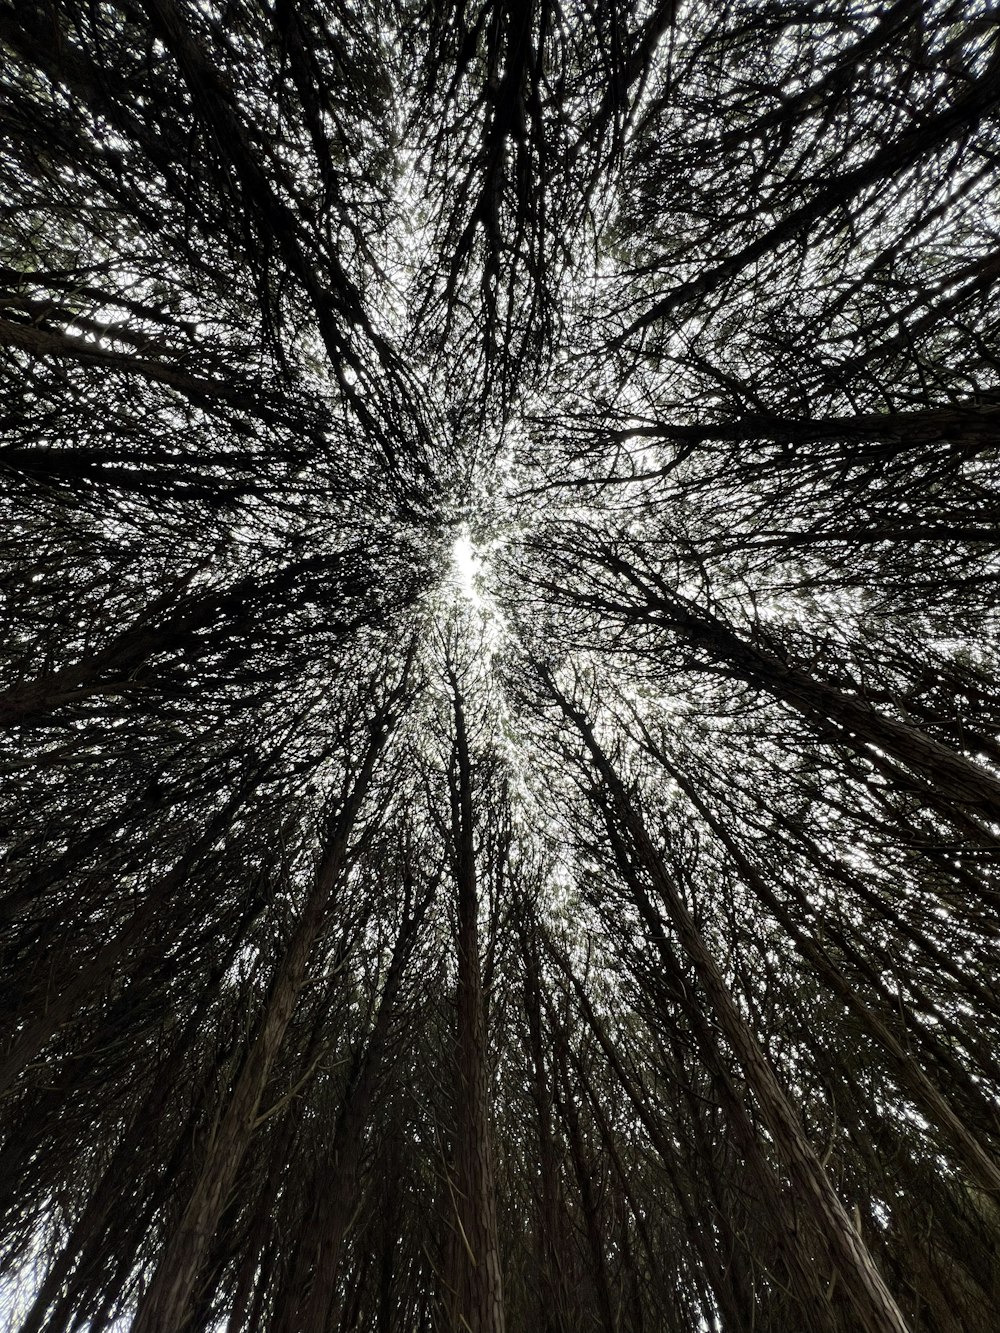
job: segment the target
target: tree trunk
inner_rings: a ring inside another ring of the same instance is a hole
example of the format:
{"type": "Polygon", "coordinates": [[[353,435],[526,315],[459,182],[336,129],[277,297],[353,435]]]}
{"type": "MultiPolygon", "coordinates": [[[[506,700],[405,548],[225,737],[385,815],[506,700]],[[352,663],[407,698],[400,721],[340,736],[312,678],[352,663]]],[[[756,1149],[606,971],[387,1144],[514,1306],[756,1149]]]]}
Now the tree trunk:
{"type": "Polygon", "coordinates": [[[604,783],[616,813],[628,833],[638,859],[663,902],[683,950],[694,968],[716,1021],[740,1065],[762,1115],[797,1201],[807,1210],[850,1297],[860,1327],[868,1333],[908,1333],[907,1325],[862,1239],[804,1133],[790,1101],[731,994],[688,909],[650,839],[643,822],[618,775],[598,743],[586,716],[570,704],[548,677],[549,687],[566,717],[576,725],[604,783]]]}
{"type": "MultiPolygon", "coordinates": [[[[643,584],[651,615],[702,650],[729,673],[786,704],[812,722],[835,729],[835,738],[867,759],[880,750],[913,771],[946,802],[978,810],[994,821],[1000,821],[1000,779],[982,766],[911,725],[886,716],[859,697],[821,679],[746,640],[716,617],[686,604],[661,585],[654,589],[643,584]]],[[[635,584],[634,570],[620,557],[604,556],[604,566],[635,584]]]]}
{"type": "MultiPolygon", "coordinates": [[[[722,823],[714,818],[688,781],[671,764],[669,771],[726,848],[748,886],[790,935],[803,958],[812,965],[818,977],[858,1019],[860,1025],[888,1056],[895,1075],[947,1141],[974,1181],[984,1189],[1000,1196],[1000,1168],[965,1125],[947,1099],[908,1052],[884,1019],[867,1004],[821,946],[803,930],[745,856],[722,823]]],[[[831,922],[830,931],[836,932],[836,924],[831,922]]]]}
{"type": "Polygon", "coordinates": [[[457,679],[452,675],[455,713],[455,755],[451,775],[454,864],[457,894],[458,956],[454,1180],[452,1192],[454,1229],[450,1249],[450,1321],[455,1333],[504,1333],[504,1315],[489,1115],[490,1097],[485,1004],[482,982],[478,926],[478,893],[475,860],[472,772],[464,712],[457,679]]]}
{"type": "Polygon", "coordinates": [[[523,994],[531,1062],[532,1092],[537,1130],[539,1161],[538,1215],[536,1219],[538,1259],[541,1277],[543,1307],[540,1312],[540,1325],[549,1333],[565,1333],[569,1326],[564,1271],[564,1252],[565,1242],[559,1180],[559,1164],[553,1126],[553,1073],[546,1064],[542,1024],[542,994],[539,963],[534,941],[523,928],[520,932],[525,961],[523,994]]]}
{"type": "Polygon", "coordinates": [[[310,1226],[300,1246],[286,1303],[276,1326],[284,1333],[326,1333],[334,1307],[342,1246],[358,1206],[364,1133],[389,1037],[403,972],[431,894],[410,912],[408,891],[406,904],[372,1030],[365,1045],[356,1053],[329,1155],[314,1177],[315,1208],[310,1226]]]}
{"type": "Polygon", "coordinates": [[[201,1265],[252,1137],[263,1093],[307,974],[309,957],[321,929],[347,854],[352,830],[386,735],[381,718],[374,726],[365,756],[348,796],[334,813],[328,829],[326,847],[316,873],[312,890],[280,963],[259,1028],[227,1102],[212,1133],[195,1187],[176,1229],[167,1244],[148,1290],[139,1302],[132,1333],[174,1333],[182,1327],[194,1293],[201,1265]]]}

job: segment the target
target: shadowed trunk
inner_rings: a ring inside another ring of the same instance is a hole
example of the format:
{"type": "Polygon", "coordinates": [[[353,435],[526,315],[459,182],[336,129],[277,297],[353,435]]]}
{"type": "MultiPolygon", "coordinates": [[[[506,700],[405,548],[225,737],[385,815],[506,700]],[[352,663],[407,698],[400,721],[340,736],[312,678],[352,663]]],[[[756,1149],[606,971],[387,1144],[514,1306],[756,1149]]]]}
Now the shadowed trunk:
{"type": "Polygon", "coordinates": [[[362,762],[348,793],[332,814],[312,889],[279,965],[261,1022],[231,1093],[212,1132],[194,1190],[160,1260],[151,1284],[139,1303],[133,1333],[172,1333],[182,1326],[197,1283],[199,1271],[251,1140],[261,1100],[306,976],[310,954],[321,931],[348,852],[355,821],[373,776],[375,763],[387,737],[383,718],[372,724],[372,734],[362,762]]]}
{"type": "Polygon", "coordinates": [[[490,1072],[487,1054],[486,1011],[482,980],[478,920],[479,905],[475,859],[475,828],[473,776],[463,704],[457,678],[451,675],[455,715],[455,746],[450,775],[457,918],[458,985],[457,997],[454,1176],[452,1194],[454,1232],[450,1244],[450,1320],[453,1330],[471,1330],[475,1333],[504,1333],[504,1316],[490,1125],[490,1072]]]}
{"type": "Polygon", "coordinates": [[[314,1212],[298,1251],[290,1289],[277,1327],[284,1333],[323,1333],[329,1327],[335,1305],[342,1246],[357,1209],[362,1185],[361,1162],[365,1132],[383,1065],[404,970],[435,886],[417,904],[411,904],[411,885],[406,886],[403,916],[370,1036],[354,1057],[330,1152],[313,1177],[314,1212]]]}
{"type": "Polygon", "coordinates": [[[598,743],[586,716],[572,705],[548,678],[549,689],[565,715],[577,728],[606,787],[614,809],[635,848],[635,854],[662,901],[685,954],[693,966],[717,1023],[738,1061],[757,1102],[797,1201],[807,1209],[829,1254],[829,1258],[851,1298],[859,1325],[869,1333],[908,1333],[908,1327],[860,1235],[804,1133],[795,1110],[733,998],[688,909],[650,839],[643,822],[618,775],[598,743]]]}

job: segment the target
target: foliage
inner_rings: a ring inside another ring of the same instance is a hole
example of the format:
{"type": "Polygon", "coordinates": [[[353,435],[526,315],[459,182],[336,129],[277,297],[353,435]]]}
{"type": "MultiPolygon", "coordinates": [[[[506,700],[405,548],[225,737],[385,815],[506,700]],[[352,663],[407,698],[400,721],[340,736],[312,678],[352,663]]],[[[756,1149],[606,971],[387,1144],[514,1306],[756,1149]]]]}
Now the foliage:
{"type": "Polygon", "coordinates": [[[2,615],[0,887],[0,1309],[22,1333],[376,1330],[957,1333],[991,1328],[1000,1302],[1000,1013],[995,968],[1000,771],[998,555],[1000,45],[995,11],[972,0],[857,4],[368,0],[0,0],[0,511],[2,615]]]}

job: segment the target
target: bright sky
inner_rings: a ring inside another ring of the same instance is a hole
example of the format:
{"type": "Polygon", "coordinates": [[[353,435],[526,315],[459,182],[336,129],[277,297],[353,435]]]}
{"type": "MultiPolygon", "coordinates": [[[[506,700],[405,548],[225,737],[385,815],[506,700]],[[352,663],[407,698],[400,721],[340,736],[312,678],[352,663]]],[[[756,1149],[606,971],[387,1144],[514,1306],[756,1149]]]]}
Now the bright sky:
{"type": "Polygon", "coordinates": [[[463,529],[453,543],[452,552],[452,571],[455,582],[463,595],[476,604],[482,600],[476,585],[476,577],[482,568],[482,563],[470,539],[467,529],[463,529]]]}

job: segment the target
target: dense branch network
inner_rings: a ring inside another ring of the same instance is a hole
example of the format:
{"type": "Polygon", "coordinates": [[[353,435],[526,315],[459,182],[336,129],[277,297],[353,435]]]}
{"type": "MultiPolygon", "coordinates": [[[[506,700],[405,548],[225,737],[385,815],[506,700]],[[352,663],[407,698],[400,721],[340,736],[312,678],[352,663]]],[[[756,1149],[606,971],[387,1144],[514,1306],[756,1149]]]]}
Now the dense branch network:
{"type": "Polygon", "coordinates": [[[1000,27],[987,4],[489,0],[454,5],[382,0],[0,0],[0,624],[0,854],[0,1312],[21,1333],[307,1333],[544,1330],[548,1333],[980,1333],[1000,1309],[1000,995],[997,990],[1000,674],[997,653],[1000,378],[1000,27]]]}

